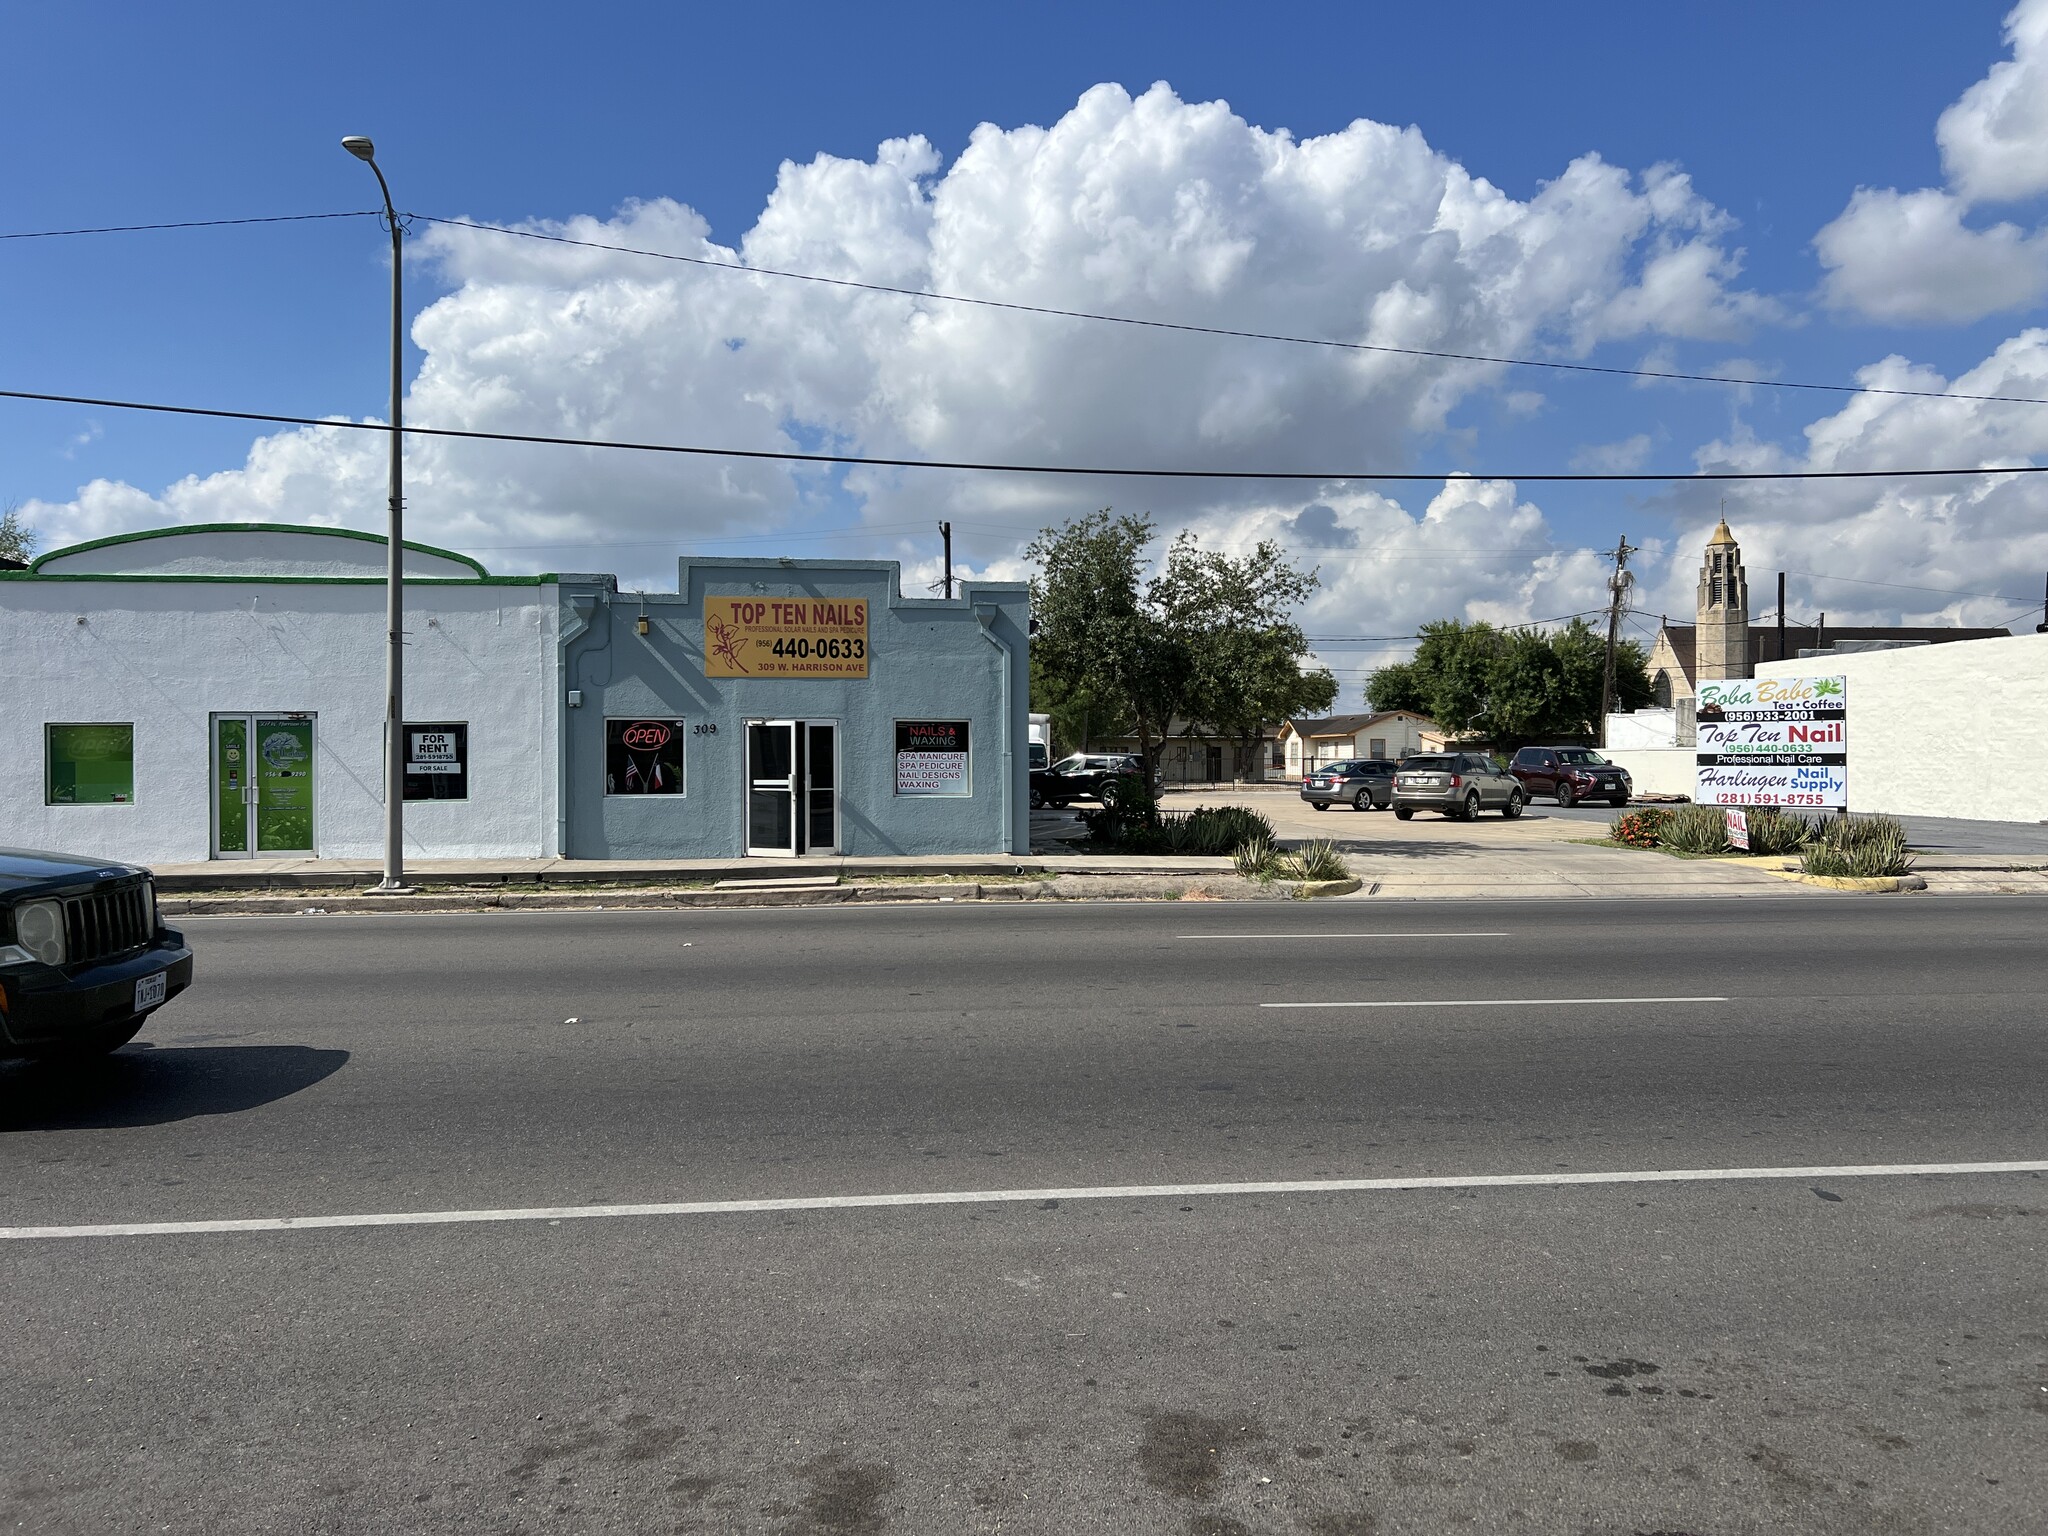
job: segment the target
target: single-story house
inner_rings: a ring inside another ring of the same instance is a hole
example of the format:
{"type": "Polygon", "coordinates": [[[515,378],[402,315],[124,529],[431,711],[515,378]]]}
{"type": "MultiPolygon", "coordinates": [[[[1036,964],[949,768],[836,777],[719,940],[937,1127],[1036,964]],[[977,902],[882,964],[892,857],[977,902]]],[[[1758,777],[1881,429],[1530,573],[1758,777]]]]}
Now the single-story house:
{"type": "Polygon", "coordinates": [[[1297,776],[1306,766],[1353,759],[1397,759],[1441,744],[1442,732],[1433,719],[1404,709],[1285,721],[1279,731],[1279,741],[1288,777],[1297,776]]]}

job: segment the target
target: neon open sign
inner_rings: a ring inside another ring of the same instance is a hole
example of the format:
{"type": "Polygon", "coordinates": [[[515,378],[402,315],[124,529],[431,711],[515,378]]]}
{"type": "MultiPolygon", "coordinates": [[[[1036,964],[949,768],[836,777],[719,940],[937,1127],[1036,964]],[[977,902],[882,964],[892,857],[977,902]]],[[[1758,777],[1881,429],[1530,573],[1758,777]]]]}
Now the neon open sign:
{"type": "Polygon", "coordinates": [[[640,722],[627,727],[621,734],[622,744],[631,749],[652,750],[666,745],[671,739],[671,731],[668,726],[654,722],[640,722]]]}

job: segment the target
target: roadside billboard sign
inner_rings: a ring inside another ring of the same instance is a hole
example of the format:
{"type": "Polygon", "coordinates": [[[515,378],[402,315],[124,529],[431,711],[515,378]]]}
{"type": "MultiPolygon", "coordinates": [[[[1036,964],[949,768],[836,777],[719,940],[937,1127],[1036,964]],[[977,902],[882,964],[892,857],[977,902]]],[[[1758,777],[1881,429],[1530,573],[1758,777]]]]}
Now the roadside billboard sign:
{"type": "Polygon", "coordinates": [[[1841,675],[1705,681],[1699,685],[1696,703],[1696,803],[1705,805],[1845,808],[1847,737],[1846,678],[1841,675]]]}
{"type": "Polygon", "coordinates": [[[711,678],[868,678],[868,603],[860,599],[706,597],[704,601],[704,674],[711,678]]]}

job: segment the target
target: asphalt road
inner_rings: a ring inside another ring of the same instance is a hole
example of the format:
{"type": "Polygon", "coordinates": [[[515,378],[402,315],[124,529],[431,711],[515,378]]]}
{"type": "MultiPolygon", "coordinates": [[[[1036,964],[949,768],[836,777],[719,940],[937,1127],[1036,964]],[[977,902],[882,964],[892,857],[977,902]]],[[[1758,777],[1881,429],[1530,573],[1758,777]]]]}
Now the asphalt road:
{"type": "MultiPolygon", "coordinates": [[[[2043,1175],[1982,1172],[1013,1200],[1,1241],[0,1526],[39,1531],[1189,1532],[2035,1532],[2048,1505],[2043,1175]]],[[[0,1067],[0,1226],[54,1226],[1275,1181],[1975,1163],[2048,1160],[2041,902],[1819,898],[1656,903],[1177,904],[193,920],[200,980],[121,1055],[86,1071],[0,1067]]]]}

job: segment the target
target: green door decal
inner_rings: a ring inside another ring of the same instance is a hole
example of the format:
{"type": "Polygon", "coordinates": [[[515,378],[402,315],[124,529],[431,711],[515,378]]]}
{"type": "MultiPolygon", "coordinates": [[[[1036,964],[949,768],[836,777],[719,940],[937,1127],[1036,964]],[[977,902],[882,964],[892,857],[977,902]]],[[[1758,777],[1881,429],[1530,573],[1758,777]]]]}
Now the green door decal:
{"type": "Polygon", "coordinates": [[[215,721],[215,747],[214,780],[217,811],[217,851],[221,853],[243,853],[248,851],[248,806],[245,794],[250,773],[246,720],[238,718],[220,718],[215,721]]]}
{"type": "Polygon", "coordinates": [[[254,759],[258,792],[256,811],[256,852],[308,852],[312,851],[313,785],[313,729],[311,720],[260,718],[255,723],[254,759]]]}

